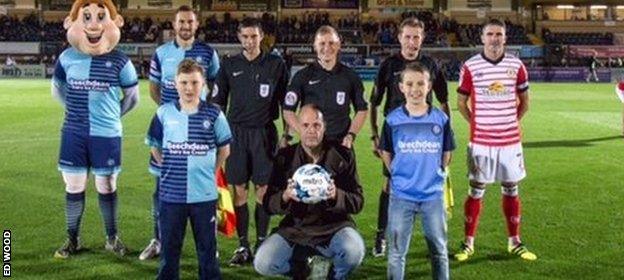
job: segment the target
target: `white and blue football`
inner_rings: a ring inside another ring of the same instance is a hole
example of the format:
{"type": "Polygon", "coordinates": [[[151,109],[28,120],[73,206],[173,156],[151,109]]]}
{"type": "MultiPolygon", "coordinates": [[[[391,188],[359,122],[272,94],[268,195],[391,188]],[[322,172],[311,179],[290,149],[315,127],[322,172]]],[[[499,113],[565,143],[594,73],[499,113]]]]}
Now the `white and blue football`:
{"type": "Polygon", "coordinates": [[[331,175],[322,167],[315,164],[307,164],[298,168],[295,172],[292,179],[295,183],[295,187],[293,190],[298,198],[304,203],[309,204],[314,204],[327,199],[328,197],[328,190],[331,184],[331,175]]]}

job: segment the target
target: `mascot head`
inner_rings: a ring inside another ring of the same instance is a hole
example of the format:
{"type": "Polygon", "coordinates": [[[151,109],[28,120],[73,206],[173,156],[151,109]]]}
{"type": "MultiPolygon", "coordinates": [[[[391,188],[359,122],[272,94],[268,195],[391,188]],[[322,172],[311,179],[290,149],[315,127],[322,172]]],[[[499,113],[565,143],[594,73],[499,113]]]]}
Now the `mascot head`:
{"type": "Polygon", "coordinates": [[[64,27],[67,31],[67,39],[70,44],[81,52],[89,55],[96,56],[105,54],[113,50],[120,39],[120,29],[124,23],[123,18],[119,15],[115,6],[112,0],[76,0],[73,4],[69,16],[64,19],[64,27]]]}

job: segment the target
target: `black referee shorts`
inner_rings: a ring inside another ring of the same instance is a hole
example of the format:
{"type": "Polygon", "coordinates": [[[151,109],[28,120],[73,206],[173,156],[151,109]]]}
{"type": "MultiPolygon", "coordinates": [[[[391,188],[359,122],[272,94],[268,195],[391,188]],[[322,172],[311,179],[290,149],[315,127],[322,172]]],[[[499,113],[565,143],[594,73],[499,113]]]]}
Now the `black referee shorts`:
{"type": "Polygon", "coordinates": [[[264,185],[268,184],[272,169],[274,156],[277,150],[277,144],[278,140],[277,131],[273,123],[264,127],[254,128],[239,126],[230,124],[233,140],[230,145],[230,154],[226,161],[226,176],[229,183],[235,185],[246,185],[250,179],[254,185],[264,185]]]}

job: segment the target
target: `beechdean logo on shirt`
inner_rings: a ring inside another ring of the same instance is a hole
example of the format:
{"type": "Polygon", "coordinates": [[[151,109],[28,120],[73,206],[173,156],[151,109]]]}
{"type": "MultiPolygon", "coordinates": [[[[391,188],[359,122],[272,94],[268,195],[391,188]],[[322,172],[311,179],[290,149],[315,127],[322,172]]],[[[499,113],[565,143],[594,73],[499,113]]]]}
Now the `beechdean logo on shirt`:
{"type": "Polygon", "coordinates": [[[345,97],[346,95],[344,91],[338,91],[336,95],[336,101],[338,105],[344,105],[345,101],[345,97]]]}

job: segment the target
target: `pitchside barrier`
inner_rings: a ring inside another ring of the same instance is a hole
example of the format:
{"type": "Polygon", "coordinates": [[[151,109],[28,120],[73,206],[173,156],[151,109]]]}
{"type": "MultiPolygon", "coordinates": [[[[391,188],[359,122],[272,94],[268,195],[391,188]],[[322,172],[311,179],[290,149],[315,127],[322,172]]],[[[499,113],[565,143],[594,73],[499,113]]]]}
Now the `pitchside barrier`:
{"type": "MultiPolygon", "coordinates": [[[[400,45],[380,45],[351,44],[342,46],[341,53],[341,61],[353,67],[360,77],[366,81],[373,81],[377,74],[379,63],[385,58],[400,51],[400,45]]],[[[473,55],[482,51],[482,47],[433,48],[423,47],[424,52],[435,58],[449,79],[456,80],[462,63],[473,55]]],[[[584,81],[590,71],[584,67],[528,67],[530,81],[559,82],[571,82],[584,81]]],[[[36,56],[42,54],[59,54],[64,46],[61,42],[0,42],[1,54],[9,54],[16,56],[36,56]]],[[[0,75],[0,79],[13,78],[41,78],[50,77],[53,73],[54,65],[35,64],[31,65],[3,66],[0,75]]],[[[120,43],[116,48],[129,56],[135,63],[138,73],[141,73],[140,65],[142,61],[151,59],[158,45],[154,43],[120,43]]],[[[597,53],[600,59],[609,56],[624,57],[624,46],[567,46],[568,54],[575,57],[582,57],[590,53],[597,53]]],[[[314,62],[315,54],[311,44],[277,44],[275,48],[277,52],[284,54],[289,53],[296,62],[303,63],[314,62]]],[[[508,46],[506,51],[524,59],[544,58],[543,47],[539,46],[508,46]]],[[[616,68],[598,68],[597,73],[599,81],[604,82],[616,81],[623,77],[624,71],[616,68]]],[[[241,49],[240,44],[211,44],[221,56],[239,53],[241,49]]],[[[291,76],[303,67],[300,64],[292,67],[291,76]]]]}

